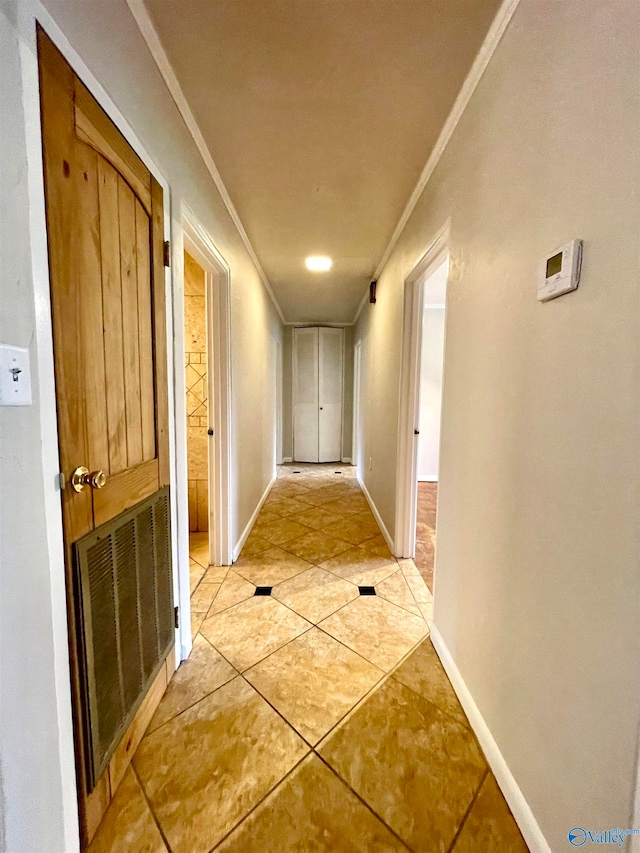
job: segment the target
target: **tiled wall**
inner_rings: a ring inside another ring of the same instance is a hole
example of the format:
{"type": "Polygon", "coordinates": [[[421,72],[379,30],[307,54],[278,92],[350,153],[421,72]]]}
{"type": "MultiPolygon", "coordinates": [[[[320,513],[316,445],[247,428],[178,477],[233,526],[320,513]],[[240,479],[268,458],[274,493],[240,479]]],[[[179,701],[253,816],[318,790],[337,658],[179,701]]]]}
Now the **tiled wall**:
{"type": "Polygon", "coordinates": [[[185,252],[185,348],[186,398],[188,441],[188,469],[189,531],[208,531],[208,407],[205,278],[204,270],[185,252]]]}

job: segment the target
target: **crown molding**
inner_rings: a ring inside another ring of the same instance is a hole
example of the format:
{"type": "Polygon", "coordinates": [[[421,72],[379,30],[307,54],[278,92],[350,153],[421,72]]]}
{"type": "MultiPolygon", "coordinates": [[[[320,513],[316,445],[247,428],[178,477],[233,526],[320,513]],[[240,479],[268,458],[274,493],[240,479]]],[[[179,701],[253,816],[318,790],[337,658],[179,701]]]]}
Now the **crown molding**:
{"type": "Polygon", "coordinates": [[[143,0],[125,0],[175,103],[187,127],[225,205],[282,322],[286,323],[285,317],[272,289],[266,274],[259,261],[256,253],[212,157],[202,133],[192,112],[169,59],[143,0]]]}
{"type": "MultiPolygon", "coordinates": [[[[433,149],[397,224],[390,240],[371,279],[378,280],[404,228],[446,148],[457,126],[501,39],[521,0],[503,0],[470,70],[461,88],[433,149]]],[[[364,295],[353,321],[356,323],[366,303],[367,291],[364,295]]]]}

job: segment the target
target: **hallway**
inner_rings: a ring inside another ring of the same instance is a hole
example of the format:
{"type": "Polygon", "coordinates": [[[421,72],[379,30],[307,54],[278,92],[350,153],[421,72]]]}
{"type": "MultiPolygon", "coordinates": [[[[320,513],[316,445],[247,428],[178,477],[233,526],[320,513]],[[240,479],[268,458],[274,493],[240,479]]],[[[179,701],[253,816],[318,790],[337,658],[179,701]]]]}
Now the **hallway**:
{"type": "Polygon", "coordinates": [[[638,222],[640,218],[640,3],[636,0],[449,0],[260,0],[5,0],[0,9],[1,92],[0,327],[0,850],[10,853],[288,853],[401,850],[431,853],[560,853],[618,826],[630,851],[640,839],[640,351],[638,222]]]}
{"type": "Polygon", "coordinates": [[[191,553],[193,654],[175,674],[90,849],[92,853],[140,850],[176,853],[298,851],[439,851],[505,853],[527,850],[428,637],[433,599],[412,562],[393,559],[379,531],[350,466],[283,466],[238,561],[232,568],[206,568],[206,544],[201,533],[193,536],[191,553]],[[358,587],[375,587],[375,595],[361,595],[358,587]],[[256,587],[273,587],[270,595],[256,593],[256,587]]]}

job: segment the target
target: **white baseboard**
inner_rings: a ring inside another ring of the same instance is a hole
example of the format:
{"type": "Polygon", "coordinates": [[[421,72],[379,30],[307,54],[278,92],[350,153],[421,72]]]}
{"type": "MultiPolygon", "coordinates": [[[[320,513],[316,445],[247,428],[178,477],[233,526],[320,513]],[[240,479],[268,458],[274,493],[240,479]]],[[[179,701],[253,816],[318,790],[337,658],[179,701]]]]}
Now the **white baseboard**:
{"type": "Polygon", "coordinates": [[[352,457],[342,457],[341,461],[343,465],[344,464],[348,464],[350,465],[352,461],[351,458],[352,457]]]}
{"type": "Polygon", "coordinates": [[[271,489],[277,478],[277,472],[276,472],[264,492],[256,508],[236,545],[233,550],[233,563],[237,560],[242,549],[268,496],[271,489]]]}
{"type": "Polygon", "coordinates": [[[394,552],[394,543],[379,513],[377,508],[366,487],[362,479],[358,476],[358,481],[379,527],[393,555],[394,552]]]}
{"type": "Polygon", "coordinates": [[[489,765],[510,808],[524,838],[533,853],[553,853],[511,771],[453,659],[436,625],[432,624],[430,632],[431,640],[483,750],[489,765]]]}
{"type": "Polygon", "coordinates": [[[294,462],[293,461],[293,458],[291,457],[283,457],[283,464],[290,463],[294,462]]]}
{"type": "Polygon", "coordinates": [[[418,475],[418,482],[438,482],[438,475],[418,475]]]}

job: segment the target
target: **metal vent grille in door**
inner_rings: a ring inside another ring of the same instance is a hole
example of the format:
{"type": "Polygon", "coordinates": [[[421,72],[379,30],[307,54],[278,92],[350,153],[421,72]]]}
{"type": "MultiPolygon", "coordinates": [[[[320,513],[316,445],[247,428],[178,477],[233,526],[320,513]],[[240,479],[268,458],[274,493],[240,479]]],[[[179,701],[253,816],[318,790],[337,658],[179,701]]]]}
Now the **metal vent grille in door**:
{"type": "Polygon", "coordinates": [[[89,791],[93,788],[158,672],[174,640],[169,509],[169,490],[167,486],[148,499],[97,529],[75,544],[75,560],[77,573],[80,641],[79,645],[82,650],[83,704],[89,791]]]}

